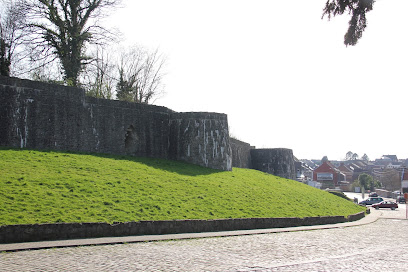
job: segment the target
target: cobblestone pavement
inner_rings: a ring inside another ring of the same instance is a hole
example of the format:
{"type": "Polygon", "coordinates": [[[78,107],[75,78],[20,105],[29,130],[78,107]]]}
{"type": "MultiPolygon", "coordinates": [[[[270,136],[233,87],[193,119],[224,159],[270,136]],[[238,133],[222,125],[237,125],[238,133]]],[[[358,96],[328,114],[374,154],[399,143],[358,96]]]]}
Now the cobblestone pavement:
{"type": "Polygon", "coordinates": [[[371,224],[353,227],[332,229],[253,235],[219,238],[207,238],[199,239],[114,245],[64,248],[41,250],[0,253],[0,271],[367,271],[405,271],[408,266],[408,220],[405,220],[405,208],[394,211],[384,210],[382,218],[371,224]]]}

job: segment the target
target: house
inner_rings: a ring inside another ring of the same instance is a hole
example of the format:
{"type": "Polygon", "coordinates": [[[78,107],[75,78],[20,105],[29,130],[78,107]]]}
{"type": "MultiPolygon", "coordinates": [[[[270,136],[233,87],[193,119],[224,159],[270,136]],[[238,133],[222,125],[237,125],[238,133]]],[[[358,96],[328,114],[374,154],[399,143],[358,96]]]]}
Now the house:
{"type": "Polygon", "coordinates": [[[385,168],[390,169],[398,169],[402,166],[401,165],[400,163],[391,162],[385,166],[387,167],[385,168]]]}
{"type": "Polygon", "coordinates": [[[331,163],[328,160],[321,165],[313,171],[313,181],[316,181],[321,183],[322,184],[321,189],[333,189],[340,186],[340,182],[345,180],[346,179],[345,174],[344,174],[331,163]]]}
{"type": "Polygon", "coordinates": [[[391,159],[391,162],[396,163],[398,163],[398,159],[396,155],[383,155],[383,157],[387,157],[387,158],[391,159]]]}
{"type": "Polygon", "coordinates": [[[405,168],[404,171],[402,175],[401,184],[401,190],[403,194],[408,193],[408,171],[405,171],[405,168]]]}
{"type": "Polygon", "coordinates": [[[365,162],[360,160],[354,160],[356,161],[351,161],[347,166],[353,173],[352,179],[351,179],[352,181],[357,180],[360,174],[365,173],[369,174],[368,165],[369,164],[365,162]]]}
{"type": "Polygon", "coordinates": [[[353,171],[347,166],[343,163],[342,162],[338,168],[338,170],[340,170],[345,176],[345,180],[351,182],[353,181],[353,171]]]}
{"type": "Polygon", "coordinates": [[[313,176],[313,168],[311,167],[302,160],[298,160],[296,159],[295,161],[296,177],[297,180],[302,182],[305,183],[312,180],[313,176]]]}
{"type": "Polygon", "coordinates": [[[396,155],[383,155],[380,159],[376,159],[375,162],[376,165],[382,165],[384,166],[390,164],[388,163],[396,164],[398,163],[398,159],[396,155]]]}

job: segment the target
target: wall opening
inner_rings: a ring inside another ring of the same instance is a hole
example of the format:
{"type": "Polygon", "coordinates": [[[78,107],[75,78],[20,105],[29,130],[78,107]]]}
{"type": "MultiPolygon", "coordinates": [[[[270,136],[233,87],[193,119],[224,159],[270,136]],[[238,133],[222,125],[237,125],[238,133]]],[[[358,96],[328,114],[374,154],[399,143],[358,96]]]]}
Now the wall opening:
{"type": "Polygon", "coordinates": [[[126,131],[125,138],[125,148],[127,153],[134,154],[137,152],[137,148],[138,140],[139,140],[134,127],[131,124],[126,131]]]}

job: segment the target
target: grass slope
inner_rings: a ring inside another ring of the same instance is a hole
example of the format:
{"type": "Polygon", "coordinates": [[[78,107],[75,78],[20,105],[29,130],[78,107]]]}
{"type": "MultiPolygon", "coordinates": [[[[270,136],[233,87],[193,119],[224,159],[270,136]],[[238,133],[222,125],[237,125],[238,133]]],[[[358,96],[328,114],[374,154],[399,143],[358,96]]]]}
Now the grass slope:
{"type": "Polygon", "coordinates": [[[0,225],[66,222],[119,222],[147,220],[198,219],[268,217],[303,217],[312,216],[347,215],[363,211],[364,209],[344,199],[300,183],[253,170],[235,168],[230,172],[219,171],[179,162],[156,159],[119,156],[21,150],[1,148],[0,153],[0,225]]]}

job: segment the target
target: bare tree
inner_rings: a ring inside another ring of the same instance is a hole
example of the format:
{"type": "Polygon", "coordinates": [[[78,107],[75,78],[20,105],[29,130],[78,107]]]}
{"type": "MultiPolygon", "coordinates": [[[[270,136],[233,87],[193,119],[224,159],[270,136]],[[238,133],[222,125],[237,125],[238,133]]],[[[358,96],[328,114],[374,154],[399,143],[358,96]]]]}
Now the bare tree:
{"type": "Polygon", "coordinates": [[[83,82],[82,86],[86,89],[87,95],[99,98],[112,99],[113,97],[115,81],[115,65],[112,60],[111,54],[102,47],[97,46],[95,50],[92,57],[93,61],[85,68],[83,78],[83,82]]]}
{"type": "Polygon", "coordinates": [[[151,52],[139,47],[134,47],[123,53],[120,57],[118,69],[119,76],[116,91],[117,89],[117,98],[120,100],[131,101],[139,103],[151,103],[152,99],[155,99],[161,96],[164,92],[163,78],[164,74],[163,70],[164,68],[165,58],[157,52],[158,50],[151,52]]]}
{"type": "Polygon", "coordinates": [[[60,66],[56,63],[53,62],[49,63],[45,61],[41,61],[33,59],[29,56],[28,60],[24,60],[21,64],[23,67],[19,67],[19,76],[26,77],[30,78],[32,80],[51,83],[63,85],[64,84],[64,80],[62,76],[63,73],[60,66]],[[25,66],[29,66],[29,70],[22,68],[25,66]]]}
{"type": "Polygon", "coordinates": [[[401,183],[400,174],[397,170],[393,169],[389,169],[385,168],[379,177],[379,181],[380,181],[384,188],[391,191],[398,190],[401,188],[401,183]]]}
{"type": "Polygon", "coordinates": [[[98,44],[103,43],[110,37],[110,33],[99,24],[99,19],[103,17],[106,10],[117,5],[121,0],[26,0],[26,9],[29,22],[27,26],[30,30],[31,34],[28,39],[36,59],[52,61],[58,59],[62,68],[65,82],[70,85],[78,86],[78,81],[81,70],[90,61],[90,57],[85,55],[85,49],[88,44],[98,44]]]}
{"type": "Polygon", "coordinates": [[[18,49],[21,45],[23,41],[24,32],[25,16],[22,5],[23,1],[19,0],[14,1],[12,0],[4,0],[0,2],[0,71],[0,75],[10,76],[11,72],[12,64],[18,62],[22,58],[21,56],[23,52],[22,50],[18,51],[18,49]]]}

